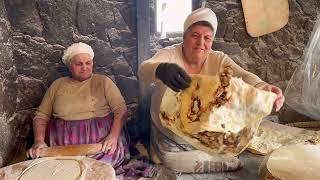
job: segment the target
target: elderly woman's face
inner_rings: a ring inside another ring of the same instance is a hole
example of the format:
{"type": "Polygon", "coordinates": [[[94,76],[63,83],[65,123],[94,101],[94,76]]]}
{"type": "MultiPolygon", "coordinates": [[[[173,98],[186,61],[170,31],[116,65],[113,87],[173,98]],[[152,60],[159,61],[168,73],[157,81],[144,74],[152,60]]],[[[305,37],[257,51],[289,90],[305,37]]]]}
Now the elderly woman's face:
{"type": "Polygon", "coordinates": [[[85,53],[81,53],[72,57],[71,62],[70,60],[69,70],[70,70],[72,74],[72,78],[79,81],[83,81],[91,77],[92,73],[93,66],[93,62],[89,54],[85,53]]]}
{"type": "Polygon", "coordinates": [[[211,28],[206,26],[198,25],[194,25],[185,33],[183,43],[184,54],[188,61],[195,62],[206,59],[211,49],[212,44],[213,40],[213,32],[211,28]]]}

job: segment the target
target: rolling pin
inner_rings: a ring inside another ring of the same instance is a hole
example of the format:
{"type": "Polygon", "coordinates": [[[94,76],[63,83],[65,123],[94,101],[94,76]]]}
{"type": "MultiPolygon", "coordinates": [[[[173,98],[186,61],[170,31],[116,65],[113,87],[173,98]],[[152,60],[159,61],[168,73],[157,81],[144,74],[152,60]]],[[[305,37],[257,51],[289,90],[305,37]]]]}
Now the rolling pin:
{"type": "Polygon", "coordinates": [[[80,145],[74,145],[58,146],[48,147],[40,149],[40,157],[44,157],[63,156],[81,156],[92,155],[97,154],[101,152],[102,144],[82,144],[80,145]]]}

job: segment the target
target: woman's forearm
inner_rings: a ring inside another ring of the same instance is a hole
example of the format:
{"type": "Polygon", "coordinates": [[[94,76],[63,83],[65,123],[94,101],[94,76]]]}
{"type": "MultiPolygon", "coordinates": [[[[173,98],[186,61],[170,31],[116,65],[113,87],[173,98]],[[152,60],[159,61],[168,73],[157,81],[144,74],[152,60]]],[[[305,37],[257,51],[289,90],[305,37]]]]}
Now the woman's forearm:
{"type": "Polygon", "coordinates": [[[47,125],[48,124],[48,120],[37,118],[36,117],[33,121],[34,140],[35,144],[37,142],[44,142],[45,138],[45,134],[47,125]]]}
{"type": "Polygon", "coordinates": [[[269,84],[263,81],[260,82],[253,86],[259,89],[263,89],[264,87],[269,85],[269,84]]]}
{"type": "Polygon", "coordinates": [[[119,111],[114,113],[114,119],[110,134],[115,137],[119,137],[120,134],[122,130],[122,128],[126,118],[127,118],[127,111],[123,110],[119,111]]]}

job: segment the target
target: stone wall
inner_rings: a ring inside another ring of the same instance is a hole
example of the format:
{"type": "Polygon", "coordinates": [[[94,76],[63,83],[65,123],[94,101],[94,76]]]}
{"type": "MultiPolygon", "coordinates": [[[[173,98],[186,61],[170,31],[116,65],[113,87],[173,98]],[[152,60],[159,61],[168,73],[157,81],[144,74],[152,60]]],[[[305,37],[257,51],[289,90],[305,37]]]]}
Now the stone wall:
{"type": "Polygon", "coordinates": [[[15,111],[17,90],[17,84],[16,80],[17,78],[17,74],[16,70],[13,66],[12,52],[11,47],[12,49],[12,41],[10,37],[10,25],[8,21],[3,0],[0,3],[0,91],[0,136],[2,137],[0,140],[0,168],[3,163],[7,161],[8,154],[13,147],[11,140],[15,135],[14,129],[11,127],[12,123],[12,117],[15,111]]]}
{"type": "Polygon", "coordinates": [[[39,105],[44,94],[49,85],[57,78],[70,74],[61,61],[63,50],[72,43],[82,41],[92,46],[95,52],[94,65],[96,73],[108,75],[115,81],[125,98],[129,111],[130,119],[134,118],[138,100],[137,66],[136,34],[135,1],[115,0],[70,0],[66,1],[60,0],[6,0],[0,4],[0,53],[0,89],[0,128],[1,142],[0,153],[0,167],[4,164],[9,162],[13,156],[21,153],[25,148],[26,136],[32,124],[32,118],[35,108],[39,105]]]}

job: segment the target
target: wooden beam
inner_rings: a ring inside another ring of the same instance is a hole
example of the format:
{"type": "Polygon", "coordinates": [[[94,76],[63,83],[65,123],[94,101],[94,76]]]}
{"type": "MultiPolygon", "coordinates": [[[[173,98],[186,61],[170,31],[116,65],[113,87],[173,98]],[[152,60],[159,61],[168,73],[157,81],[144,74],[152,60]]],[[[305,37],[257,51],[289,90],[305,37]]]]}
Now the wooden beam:
{"type": "Polygon", "coordinates": [[[138,63],[140,64],[145,60],[149,59],[150,57],[150,9],[150,0],[137,0],[137,37],[138,43],[137,47],[138,49],[138,63]]]}

